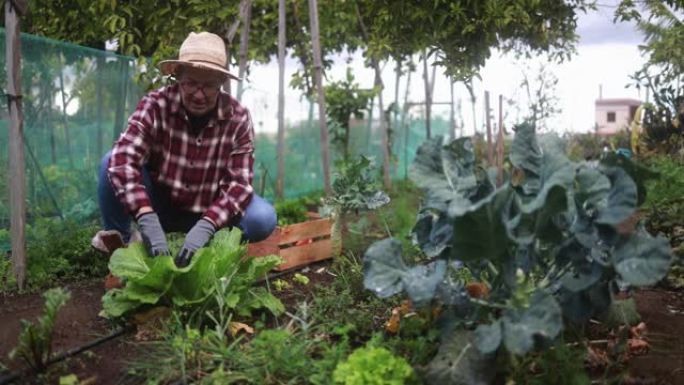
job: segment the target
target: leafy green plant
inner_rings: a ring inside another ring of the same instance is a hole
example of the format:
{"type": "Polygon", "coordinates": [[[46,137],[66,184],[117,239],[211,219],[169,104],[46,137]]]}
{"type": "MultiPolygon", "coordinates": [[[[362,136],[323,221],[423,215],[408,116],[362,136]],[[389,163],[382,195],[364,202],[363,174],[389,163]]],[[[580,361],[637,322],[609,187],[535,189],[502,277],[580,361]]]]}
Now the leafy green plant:
{"type": "Polygon", "coordinates": [[[389,203],[390,199],[388,195],[379,189],[377,181],[372,172],[373,168],[371,160],[363,155],[356,160],[338,163],[338,168],[332,186],[333,194],[324,200],[325,206],[323,211],[331,213],[334,220],[331,236],[334,253],[339,255],[341,251],[342,234],[347,231],[346,219],[348,214],[377,209],[389,203]]]}
{"type": "Polygon", "coordinates": [[[417,307],[436,302],[442,305],[446,325],[441,347],[429,370],[431,381],[472,372],[502,347],[512,354],[522,355],[558,336],[563,327],[563,319],[581,322],[607,308],[618,285],[639,286],[654,284],[664,277],[671,263],[671,252],[666,239],[652,237],[642,227],[623,229],[644,197],[642,178],[646,172],[625,158],[606,157],[597,169],[583,162],[573,162],[565,157],[562,143],[553,135],[538,139],[533,126],[519,125],[509,154],[513,169],[505,182],[497,188],[494,172],[477,167],[470,139],[464,138],[444,144],[441,138],[425,142],[418,151],[411,175],[415,183],[426,191],[426,198],[413,231],[416,241],[427,259],[421,264],[409,268],[403,260],[400,242],[390,238],[373,244],[364,256],[364,285],[382,298],[405,291],[417,307]],[[463,265],[492,290],[485,298],[471,297],[455,272],[463,265]],[[455,326],[465,324],[478,325],[473,335],[453,332],[455,326]]]}
{"type": "Polygon", "coordinates": [[[21,329],[18,346],[10,352],[10,359],[20,358],[32,368],[38,371],[44,371],[51,356],[52,350],[52,342],[54,325],[60,308],[70,299],[70,293],[60,288],[47,290],[43,295],[45,299],[45,307],[43,315],[34,323],[25,320],[21,320],[21,329]]]}
{"type": "Polygon", "coordinates": [[[275,205],[279,226],[283,226],[296,223],[305,222],[307,219],[307,209],[304,203],[301,199],[294,199],[290,200],[285,200],[276,202],[275,205]]]}
{"type": "Polygon", "coordinates": [[[415,376],[412,368],[403,358],[395,356],[388,350],[384,348],[368,346],[356,350],[350,355],[346,361],[339,363],[333,374],[333,380],[335,384],[354,385],[401,385],[415,382],[415,376]]]}
{"type": "Polygon", "coordinates": [[[209,245],[198,250],[188,267],[178,269],[175,265],[171,257],[149,257],[142,243],[135,243],[126,248],[118,249],[112,256],[109,264],[112,274],[127,282],[124,288],[110,290],[103,298],[103,314],[110,318],[123,316],[141,307],[160,304],[188,307],[199,305],[211,299],[217,288],[216,282],[222,279],[229,282],[226,298],[226,306],[234,310],[240,315],[248,315],[253,309],[266,308],[277,314],[283,311],[283,304],[263,287],[252,287],[255,280],[263,276],[272,268],[281,262],[281,257],[269,256],[258,258],[245,258],[246,246],[240,244],[241,232],[237,229],[229,230],[225,229],[216,233],[209,245]]]}

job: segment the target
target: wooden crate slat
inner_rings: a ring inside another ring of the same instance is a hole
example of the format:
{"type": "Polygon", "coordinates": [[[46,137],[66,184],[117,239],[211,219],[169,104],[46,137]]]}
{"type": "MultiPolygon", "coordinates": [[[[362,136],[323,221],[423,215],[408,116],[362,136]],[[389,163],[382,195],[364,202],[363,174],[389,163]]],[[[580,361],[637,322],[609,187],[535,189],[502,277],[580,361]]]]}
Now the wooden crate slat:
{"type": "Polygon", "coordinates": [[[279,237],[279,244],[284,245],[303,240],[325,236],[329,236],[331,231],[331,220],[328,218],[314,220],[290,225],[280,228],[279,237]]]}
{"type": "Polygon", "coordinates": [[[331,258],[332,256],[332,243],[330,239],[324,239],[309,244],[292,247],[280,250],[280,256],[286,261],[282,264],[277,266],[274,270],[281,271],[318,261],[331,258]]]}

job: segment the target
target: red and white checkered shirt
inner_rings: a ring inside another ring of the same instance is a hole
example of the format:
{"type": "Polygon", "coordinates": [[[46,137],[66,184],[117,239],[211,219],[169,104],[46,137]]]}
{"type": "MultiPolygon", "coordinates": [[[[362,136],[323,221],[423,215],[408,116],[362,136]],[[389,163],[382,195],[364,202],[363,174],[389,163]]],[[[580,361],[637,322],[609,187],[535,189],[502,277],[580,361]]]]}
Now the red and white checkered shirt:
{"type": "Polygon", "coordinates": [[[224,91],[219,94],[217,113],[197,135],[193,135],[186,113],[181,103],[180,89],[177,83],[154,91],[143,97],[128,121],[128,126],[114,145],[108,169],[108,176],[117,196],[129,213],[134,214],[143,206],[153,206],[143,183],[141,171],[144,164],[149,173],[153,184],[160,185],[168,190],[172,204],[182,210],[203,214],[215,222],[218,227],[223,227],[237,215],[244,213],[253,193],[254,133],[249,111],[224,91]]]}

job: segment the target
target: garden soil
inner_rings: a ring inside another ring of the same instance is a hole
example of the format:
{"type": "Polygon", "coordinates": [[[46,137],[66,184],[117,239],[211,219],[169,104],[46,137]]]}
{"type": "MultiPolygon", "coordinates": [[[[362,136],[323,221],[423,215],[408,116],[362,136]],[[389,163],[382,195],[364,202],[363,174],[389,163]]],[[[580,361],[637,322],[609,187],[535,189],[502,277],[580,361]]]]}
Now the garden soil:
{"type": "Polygon", "coordinates": [[[637,309],[648,329],[646,336],[650,346],[649,354],[633,357],[629,364],[631,378],[638,384],[661,385],[684,385],[684,291],[671,291],[659,288],[639,290],[634,297],[637,305],[637,309]]]}
{"type": "MultiPolygon", "coordinates": [[[[110,334],[116,327],[97,315],[101,310],[101,298],[104,293],[104,288],[101,280],[76,285],[72,284],[65,287],[71,292],[71,298],[60,311],[56,322],[53,340],[53,352],[56,353],[81,346],[98,338],[110,334]]],[[[103,343],[91,350],[71,358],[61,365],[56,364],[59,375],[76,374],[80,380],[93,378],[93,384],[107,385],[116,383],[121,378],[127,362],[131,360],[131,335],[103,343]]],[[[0,362],[14,371],[20,368],[24,363],[11,362],[8,358],[8,354],[17,344],[22,319],[33,321],[43,313],[44,298],[39,294],[0,296],[0,362]]],[[[49,383],[58,383],[58,377],[49,383]]],[[[21,379],[18,383],[26,383],[21,379]]]]}

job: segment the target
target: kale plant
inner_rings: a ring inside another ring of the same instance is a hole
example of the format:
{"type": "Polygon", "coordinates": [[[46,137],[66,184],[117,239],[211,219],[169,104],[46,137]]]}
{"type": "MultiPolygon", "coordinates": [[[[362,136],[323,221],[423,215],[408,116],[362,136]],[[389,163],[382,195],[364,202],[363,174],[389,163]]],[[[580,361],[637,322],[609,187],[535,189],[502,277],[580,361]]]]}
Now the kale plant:
{"type": "Polygon", "coordinates": [[[646,175],[643,169],[624,158],[606,158],[595,168],[584,162],[572,162],[565,156],[562,142],[555,135],[538,138],[532,125],[519,125],[510,152],[510,171],[501,186],[495,186],[495,173],[478,167],[470,139],[463,138],[444,144],[442,137],[428,141],[419,148],[411,172],[412,180],[427,193],[413,230],[414,240],[425,255],[425,263],[410,267],[403,261],[400,241],[390,238],[372,244],[364,256],[364,285],[382,298],[405,292],[417,306],[436,304],[442,307],[443,340],[438,354],[428,368],[427,377],[435,383],[486,383],[492,379],[479,369],[502,348],[513,354],[522,355],[553,340],[563,329],[563,321],[582,322],[607,309],[619,287],[652,285],[665,276],[671,263],[671,253],[667,239],[652,237],[640,226],[628,226],[643,198],[643,190],[634,179],[646,175]],[[471,298],[457,272],[464,265],[491,289],[485,298],[471,298]]]}

